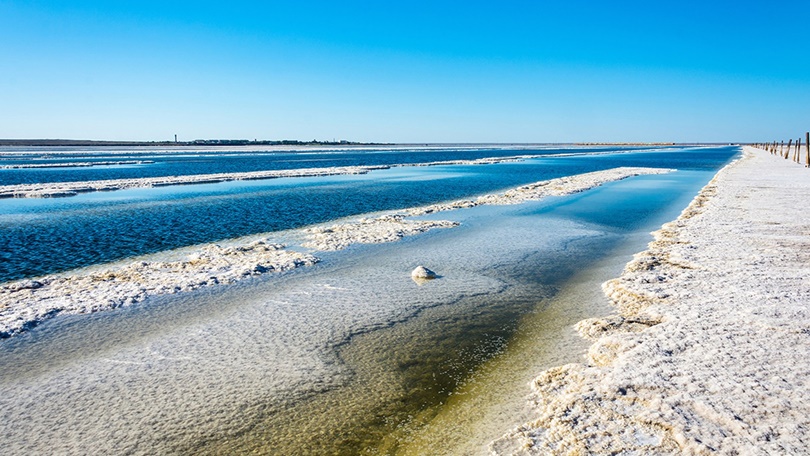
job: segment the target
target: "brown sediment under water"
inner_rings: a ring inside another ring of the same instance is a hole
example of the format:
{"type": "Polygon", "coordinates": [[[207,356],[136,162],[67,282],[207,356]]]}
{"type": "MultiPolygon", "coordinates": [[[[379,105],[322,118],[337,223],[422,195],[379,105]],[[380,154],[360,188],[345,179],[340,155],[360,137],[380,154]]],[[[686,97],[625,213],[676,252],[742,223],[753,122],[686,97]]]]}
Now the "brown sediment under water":
{"type": "Polygon", "coordinates": [[[531,420],[532,416],[528,406],[530,383],[539,373],[548,368],[574,362],[581,362],[589,342],[579,336],[572,326],[580,320],[611,313],[611,309],[601,289],[601,283],[618,275],[625,263],[638,248],[643,245],[647,237],[635,236],[605,259],[575,275],[553,296],[540,300],[533,310],[522,315],[515,331],[502,352],[481,364],[465,383],[458,388],[441,409],[418,427],[397,433],[390,437],[396,440],[396,451],[392,454],[411,455],[435,454],[454,455],[488,454],[489,443],[517,425],[531,420]]]}
{"type": "Polygon", "coordinates": [[[536,267],[533,272],[545,275],[545,280],[515,293],[510,290],[501,293],[463,298],[455,302],[422,310],[415,317],[389,327],[358,335],[337,348],[340,359],[353,374],[346,385],[315,395],[270,414],[238,438],[213,442],[211,446],[195,449],[209,454],[253,451],[268,454],[392,454],[399,448],[401,437],[422,426],[439,413],[446,404],[475,374],[480,367],[494,356],[503,353],[517,329],[517,322],[536,307],[540,296],[552,296],[556,289],[549,279],[563,272],[553,264],[540,265],[525,258],[536,267]]]}
{"type": "Polygon", "coordinates": [[[518,262],[532,267],[519,272],[512,266],[510,271],[523,286],[502,293],[466,298],[450,304],[426,309],[405,322],[357,336],[338,348],[340,358],[354,374],[347,384],[273,411],[241,435],[212,441],[193,451],[208,454],[238,453],[281,454],[456,454],[484,453],[489,442],[522,421],[529,381],[544,368],[579,360],[587,344],[570,327],[580,319],[609,312],[599,286],[601,282],[617,274],[626,258],[614,257],[584,271],[577,271],[577,256],[604,245],[604,237],[574,240],[565,254],[550,261],[541,254],[530,255],[518,262]]]}

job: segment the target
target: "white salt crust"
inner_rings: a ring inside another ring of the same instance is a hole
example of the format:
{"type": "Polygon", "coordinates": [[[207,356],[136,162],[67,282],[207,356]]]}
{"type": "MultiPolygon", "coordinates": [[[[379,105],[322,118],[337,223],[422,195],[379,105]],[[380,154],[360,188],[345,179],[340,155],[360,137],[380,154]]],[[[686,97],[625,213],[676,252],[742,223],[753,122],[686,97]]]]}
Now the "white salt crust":
{"type": "Polygon", "coordinates": [[[151,295],[171,294],[191,290],[210,285],[233,283],[244,278],[270,272],[279,272],[317,263],[318,259],[312,255],[286,250],[283,245],[257,241],[246,245],[226,248],[213,244],[206,245],[183,259],[169,262],[141,261],[122,267],[63,277],[54,275],[36,279],[19,281],[0,287],[0,338],[11,336],[61,312],[70,313],[87,313],[115,308],[142,301],[151,295]]]}
{"type": "MultiPolygon", "coordinates": [[[[265,239],[242,245],[227,247],[211,244],[201,246],[191,253],[173,261],[139,261],[128,265],[95,268],[92,272],[47,276],[33,280],[22,280],[0,286],[0,338],[10,337],[60,313],[87,313],[111,309],[142,301],[149,296],[171,294],[224,283],[233,283],[245,278],[269,272],[278,272],[316,263],[320,259],[310,254],[288,250],[265,239]]],[[[610,182],[642,174],[661,174],[672,170],[652,168],[616,168],[607,170],[543,181],[513,189],[501,194],[481,196],[475,200],[465,200],[416,208],[372,218],[361,218],[328,227],[315,227],[304,230],[306,241],[303,246],[318,251],[339,250],[358,243],[377,243],[390,242],[435,228],[458,227],[458,222],[442,220],[409,220],[405,217],[488,204],[515,204],[548,196],[577,193],[610,182]]]]}
{"type": "Polygon", "coordinates": [[[152,164],[155,162],[151,160],[124,160],[122,161],[107,161],[85,162],[65,162],[36,164],[24,164],[4,165],[0,166],[0,169],[31,169],[64,168],[96,167],[103,166],[137,165],[152,164]]]}
{"type": "Polygon", "coordinates": [[[0,186],[0,198],[33,198],[66,197],[88,192],[121,190],[133,188],[212,183],[231,181],[268,179],[288,177],[307,177],[354,174],[364,174],[376,169],[387,169],[387,166],[369,166],[367,167],[348,167],[314,168],[303,169],[211,174],[144,178],[103,180],[74,182],[66,182],[8,185],[0,186]]]}
{"type": "Polygon", "coordinates": [[[656,231],[647,251],[637,254],[620,277],[602,286],[619,313],[608,318],[583,320],[575,327],[583,337],[594,340],[583,364],[570,364],[549,369],[534,380],[531,401],[537,419],[517,427],[489,446],[494,455],[578,454],[808,454],[810,443],[810,268],[810,225],[806,204],[810,186],[810,169],[746,146],[743,158],[720,171],[676,220],[656,231]]]}

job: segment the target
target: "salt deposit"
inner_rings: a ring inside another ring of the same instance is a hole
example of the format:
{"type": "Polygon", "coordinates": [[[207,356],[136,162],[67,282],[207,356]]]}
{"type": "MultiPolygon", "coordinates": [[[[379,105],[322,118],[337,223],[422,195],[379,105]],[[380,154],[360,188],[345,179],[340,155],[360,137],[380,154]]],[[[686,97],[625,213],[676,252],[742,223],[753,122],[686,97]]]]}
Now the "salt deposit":
{"type": "Polygon", "coordinates": [[[52,168],[65,168],[88,167],[127,165],[153,164],[155,162],[151,160],[124,160],[122,161],[108,161],[86,162],[60,162],[50,163],[2,165],[0,169],[29,169],[52,168]]]}
{"type": "Polygon", "coordinates": [[[474,200],[461,200],[449,203],[445,203],[410,209],[407,211],[407,215],[416,216],[456,209],[487,205],[519,204],[527,201],[541,199],[548,196],[562,196],[582,192],[609,182],[621,180],[630,177],[647,174],[662,174],[675,171],[671,169],[631,167],[620,167],[611,169],[569,176],[538,182],[512,189],[500,194],[483,195],[474,200]]]}
{"type": "MultiPolygon", "coordinates": [[[[471,165],[480,165],[513,162],[535,157],[531,155],[483,158],[472,160],[456,160],[406,164],[293,169],[289,170],[274,170],[247,172],[226,173],[123,179],[99,180],[76,182],[63,182],[28,184],[21,184],[0,186],[0,198],[33,198],[66,197],[89,192],[122,190],[122,189],[226,182],[231,181],[283,178],[329,176],[337,175],[364,174],[376,170],[410,166],[471,165]]],[[[6,165],[10,168],[62,167],[75,166],[95,166],[115,164],[137,164],[154,163],[147,161],[131,162],[99,162],[35,165],[6,165]]]]}
{"type": "Polygon", "coordinates": [[[320,251],[339,250],[356,243],[375,243],[395,241],[403,237],[427,231],[436,228],[447,228],[458,226],[457,222],[442,220],[410,220],[405,217],[428,215],[433,213],[474,207],[482,205],[498,205],[517,204],[532,200],[538,200],[548,196],[561,196],[581,192],[606,183],[644,174],[661,174],[674,171],[670,169],[622,167],[542,181],[512,189],[503,193],[483,195],[474,200],[463,200],[408,209],[374,218],[363,218],[329,226],[315,227],[306,230],[306,241],[301,245],[320,251]]]}
{"type": "Polygon", "coordinates": [[[743,159],[725,168],[708,184],[676,221],[663,225],[646,251],[636,255],[620,277],[605,283],[603,289],[618,311],[616,316],[582,321],[576,326],[582,336],[594,340],[583,364],[569,364],[544,371],[532,384],[534,394],[530,400],[536,419],[512,430],[490,446],[494,454],[753,454],[806,454],[810,443],[810,375],[808,335],[810,331],[810,240],[810,224],[803,202],[810,188],[810,172],[799,165],[747,147],[743,159]]]}
{"type": "Polygon", "coordinates": [[[322,251],[339,250],[354,244],[362,243],[369,244],[395,241],[403,237],[424,232],[434,228],[448,228],[458,226],[458,222],[443,221],[406,220],[403,214],[391,214],[373,218],[361,218],[355,221],[338,224],[327,227],[315,227],[306,230],[307,240],[302,246],[322,251]]]}
{"type": "Polygon", "coordinates": [[[411,277],[417,279],[432,279],[436,278],[436,273],[425,267],[420,265],[411,272],[411,277]]]}
{"type": "Polygon", "coordinates": [[[243,246],[223,248],[217,245],[207,245],[182,259],[170,262],[144,261],[109,270],[63,277],[55,276],[12,283],[0,287],[0,338],[9,337],[59,313],[86,313],[109,309],[141,301],[150,296],[176,293],[222,283],[232,283],[247,277],[273,271],[283,271],[306,265],[311,265],[318,261],[314,256],[284,249],[282,245],[257,241],[243,246]]]}
{"type": "Polygon", "coordinates": [[[308,177],[353,174],[364,174],[377,169],[387,169],[387,166],[365,166],[357,167],[307,168],[303,169],[209,174],[127,179],[97,180],[93,181],[26,184],[0,186],[0,198],[38,198],[71,196],[81,193],[100,191],[109,191],[143,187],[154,187],[224,182],[231,181],[268,179],[288,177],[308,177]]]}
{"type": "Polygon", "coordinates": [[[420,265],[414,269],[411,273],[411,278],[416,284],[420,286],[424,285],[438,277],[435,272],[420,265]]]}

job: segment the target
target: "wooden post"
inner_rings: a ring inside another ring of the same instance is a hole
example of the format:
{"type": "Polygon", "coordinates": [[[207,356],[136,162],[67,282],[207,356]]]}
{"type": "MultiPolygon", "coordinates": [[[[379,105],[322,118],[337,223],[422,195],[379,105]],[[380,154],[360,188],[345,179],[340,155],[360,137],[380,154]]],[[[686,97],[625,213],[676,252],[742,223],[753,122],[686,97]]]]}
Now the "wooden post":
{"type": "Polygon", "coordinates": [[[806,146],[806,167],[810,167],[810,132],[806,132],[806,142],[805,140],[806,146]]]}
{"type": "Polygon", "coordinates": [[[791,153],[792,139],[789,139],[789,143],[788,143],[786,155],[789,155],[791,153]]]}

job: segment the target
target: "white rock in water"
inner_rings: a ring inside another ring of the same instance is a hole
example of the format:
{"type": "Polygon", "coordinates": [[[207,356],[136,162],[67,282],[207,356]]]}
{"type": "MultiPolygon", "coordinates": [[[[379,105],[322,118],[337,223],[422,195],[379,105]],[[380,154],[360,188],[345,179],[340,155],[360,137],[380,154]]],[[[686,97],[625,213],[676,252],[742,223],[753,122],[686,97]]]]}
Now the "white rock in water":
{"type": "Polygon", "coordinates": [[[415,279],[432,279],[436,278],[436,273],[420,265],[412,271],[411,276],[415,279]]]}

